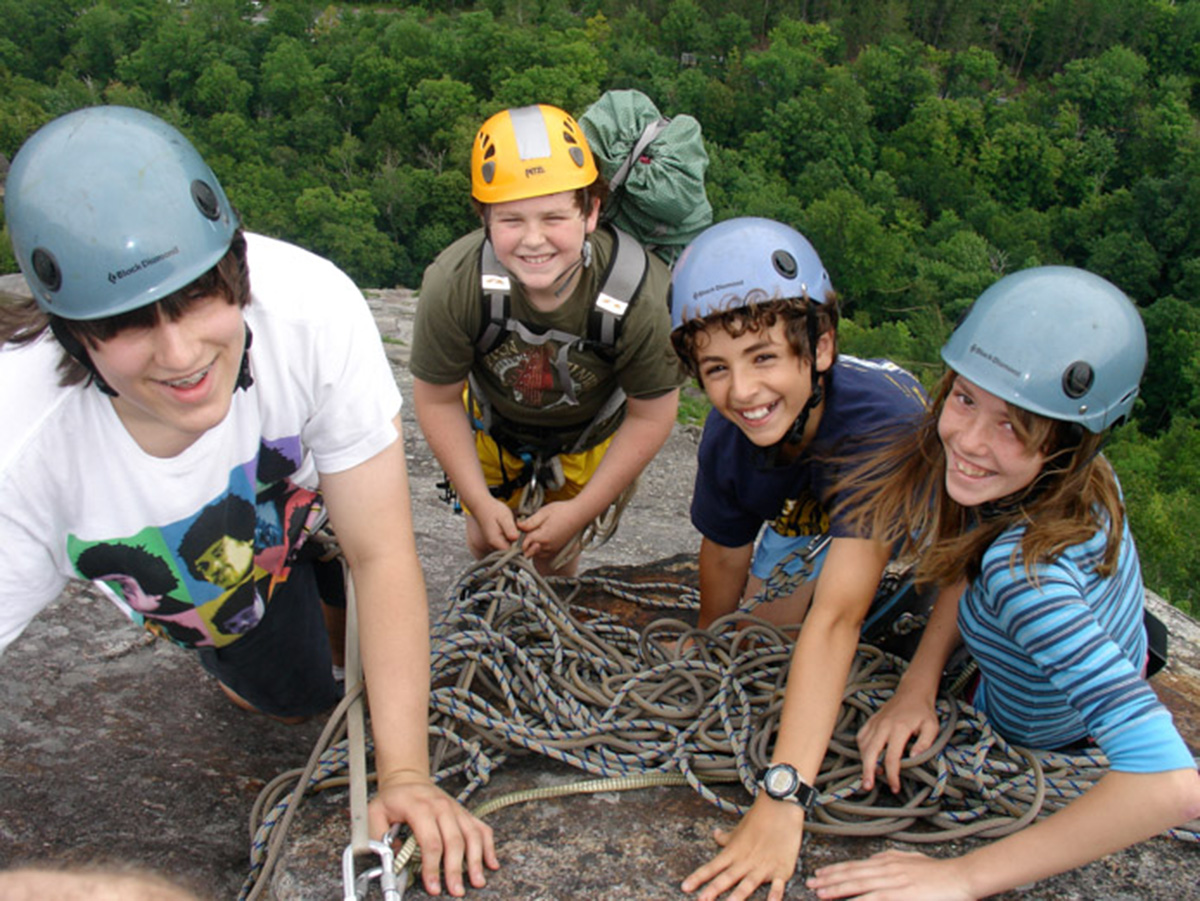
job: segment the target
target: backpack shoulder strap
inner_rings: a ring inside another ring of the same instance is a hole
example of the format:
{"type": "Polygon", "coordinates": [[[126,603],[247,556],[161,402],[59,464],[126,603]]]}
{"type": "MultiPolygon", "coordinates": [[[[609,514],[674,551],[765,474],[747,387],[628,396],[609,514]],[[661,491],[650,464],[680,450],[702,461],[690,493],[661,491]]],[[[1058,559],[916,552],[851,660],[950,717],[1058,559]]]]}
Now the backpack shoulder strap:
{"type": "Polygon", "coordinates": [[[500,344],[507,331],[507,323],[510,317],[511,278],[496,256],[490,240],[485,238],[480,251],[480,276],[482,311],[482,324],[476,340],[476,348],[480,355],[487,355],[500,344]]]}
{"type": "Polygon", "coordinates": [[[634,162],[639,160],[646,149],[670,123],[670,119],[666,117],[661,117],[649,122],[640,134],[638,139],[617,170],[609,180],[610,191],[615,191],[622,186],[634,162]]]}
{"type": "Polygon", "coordinates": [[[616,227],[608,225],[614,237],[613,252],[589,316],[588,325],[588,340],[606,350],[613,351],[619,338],[624,318],[630,306],[636,298],[645,278],[648,267],[646,251],[638,241],[616,227]]]}

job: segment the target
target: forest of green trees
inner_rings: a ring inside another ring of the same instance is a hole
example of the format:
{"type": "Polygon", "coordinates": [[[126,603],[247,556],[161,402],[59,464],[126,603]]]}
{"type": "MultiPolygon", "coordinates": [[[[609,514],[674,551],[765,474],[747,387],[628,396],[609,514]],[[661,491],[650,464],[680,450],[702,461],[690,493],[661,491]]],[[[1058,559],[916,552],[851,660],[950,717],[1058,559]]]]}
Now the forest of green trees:
{"type": "MultiPolygon", "coordinates": [[[[9,159],[34,129],[70,109],[104,103],[142,107],[166,118],[186,132],[213,166],[248,228],[286,238],[332,258],[365,286],[418,286],[423,267],[451,240],[473,226],[467,167],[471,138],[486,115],[508,106],[547,101],[579,115],[608,88],[638,88],[668,115],[689,113],[701,123],[710,160],[707,181],[715,216],[763,215],[787,222],[811,237],[847,304],[842,348],[861,355],[888,356],[929,378],[937,371],[937,351],[959,313],[983,288],[1004,274],[1037,264],[1065,263],[1093,270],[1121,286],[1141,307],[1150,338],[1151,360],[1133,424],[1118,430],[1107,451],[1120,473],[1149,586],[1192,614],[1200,613],[1200,431],[1200,0],[574,0],[329,4],[304,0],[0,0],[0,151],[9,159]]],[[[0,241],[0,271],[16,271],[6,233],[0,241]]]]}

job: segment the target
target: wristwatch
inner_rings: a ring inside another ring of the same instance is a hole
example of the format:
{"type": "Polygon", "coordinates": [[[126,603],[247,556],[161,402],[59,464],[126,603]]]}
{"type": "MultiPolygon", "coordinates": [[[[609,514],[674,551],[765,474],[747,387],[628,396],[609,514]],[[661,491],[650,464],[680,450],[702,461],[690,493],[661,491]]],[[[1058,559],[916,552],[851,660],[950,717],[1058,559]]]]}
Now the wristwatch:
{"type": "Polygon", "coordinates": [[[760,770],[757,775],[758,785],[772,798],[778,800],[793,801],[801,806],[807,814],[811,813],[818,796],[817,790],[803,781],[793,766],[786,763],[775,763],[760,770]]]}

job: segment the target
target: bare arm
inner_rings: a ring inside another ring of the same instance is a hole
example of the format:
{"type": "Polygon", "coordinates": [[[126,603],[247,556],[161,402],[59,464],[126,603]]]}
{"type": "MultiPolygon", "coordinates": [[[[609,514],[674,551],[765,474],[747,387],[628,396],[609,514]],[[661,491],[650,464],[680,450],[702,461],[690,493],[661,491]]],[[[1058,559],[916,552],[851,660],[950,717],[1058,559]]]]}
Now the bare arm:
{"type": "Polygon", "coordinates": [[[512,511],[502,502],[490,495],[475,449],[475,437],[462,400],[463,382],[439,385],[413,378],[413,396],[416,415],[422,432],[442,467],[453,483],[464,504],[478,523],[489,546],[494,550],[504,550],[519,537],[512,511]]]}
{"type": "Polygon", "coordinates": [[[935,705],[941,678],[949,657],[962,640],[957,627],[958,604],[967,583],[962,580],[940,590],[914,657],[889,701],[862,726],[857,737],[863,763],[863,789],[870,790],[874,785],[879,754],[884,753],[884,771],[890,788],[897,793],[900,788],[900,763],[909,739],[917,734],[910,753],[916,755],[929,748],[937,737],[939,726],[935,705]]]}
{"type": "Polygon", "coordinates": [[[1141,841],[1200,815],[1200,776],[1194,768],[1147,774],[1109,771],[1092,790],[1052,816],[1024,830],[958,858],[934,860],[921,855],[891,851],[863,860],[821,868],[806,884],[822,898],[856,897],[894,901],[932,901],[982,898],[1069,870],[1141,841]]]}
{"type": "Polygon", "coordinates": [[[1146,839],[1200,814],[1200,777],[1195,768],[1149,774],[1109,771],[1091,791],[1049,818],[1017,834],[973,852],[964,859],[964,869],[970,877],[971,895],[983,897],[1077,867],[1107,854],[1146,839]]]}
{"type": "Polygon", "coordinates": [[[472,884],[483,885],[483,864],[497,866],[490,830],[430,782],[427,736],[430,666],[428,613],[424,579],[416,552],[403,443],[396,417],[397,440],[374,458],[343,472],[321,474],[321,489],[334,527],[354,580],[360,621],[359,637],[366,679],[371,691],[371,715],[379,793],[371,811],[372,833],[380,836],[390,822],[408,822],[423,850],[425,883],[431,892],[438,890],[438,866],[444,862],[447,884],[452,894],[462,894],[462,866],[465,857],[472,884]]]}
{"type": "Polygon", "coordinates": [[[699,572],[700,596],[699,628],[706,629],[717,619],[736,610],[745,588],[753,556],[754,543],[734,548],[723,546],[704,536],[701,542],[698,564],[699,572]]]}
{"type": "Polygon", "coordinates": [[[833,541],[816,587],[813,603],[799,636],[789,669],[787,692],[772,761],[790,762],[810,785],[816,779],[839,713],[846,681],[859,641],[862,622],[873,598],[889,554],[888,546],[867,539],[839,538],[833,541]]]}
{"type": "MultiPolygon", "coordinates": [[[[841,538],[833,540],[815,591],[813,603],[801,631],[790,664],[787,689],[772,761],[791,763],[809,785],[815,781],[836,722],[848,673],[859,641],[861,626],[890,553],[886,545],[865,539],[841,538]]],[[[693,873],[682,883],[685,891],[701,890],[698,901],[710,901],[729,890],[728,901],[745,901],[760,884],[770,884],[768,901],[782,901],[784,888],[797,866],[805,816],[799,804],[773,800],[761,792],[745,817],[732,833],[718,833],[717,840],[724,849],[710,862],[693,873]]]]}

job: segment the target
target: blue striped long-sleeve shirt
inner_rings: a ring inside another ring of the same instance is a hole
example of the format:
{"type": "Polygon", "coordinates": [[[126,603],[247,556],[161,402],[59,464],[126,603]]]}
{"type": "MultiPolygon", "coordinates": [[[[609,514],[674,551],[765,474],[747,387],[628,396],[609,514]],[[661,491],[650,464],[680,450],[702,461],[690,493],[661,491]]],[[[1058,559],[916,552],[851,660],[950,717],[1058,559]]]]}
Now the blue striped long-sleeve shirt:
{"type": "Polygon", "coordinates": [[[981,677],[974,701],[1001,735],[1013,743],[1035,749],[1056,749],[1090,736],[1107,756],[1113,769],[1129,772],[1159,772],[1196,766],[1192,756],[1173,725],[1172,718],[1143,677],[1147,640],[1143,622],[1144,592],[1136,549],[1126,522],[1116,572],[1104,579],[1094,571],[1104,552],[1105,535],[1102,529],[1086,542],[1068,548],[1056,562],[1034,566],[1036,581],[1028,576],[1019,547],[1024,527],[1007,530],[985,553],[980,576],[968,588],[959,607],[959,630],[980,667],[981,677]]]}

